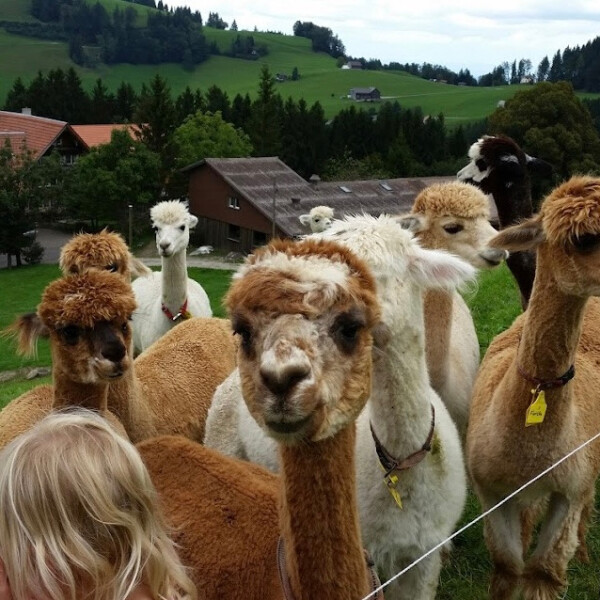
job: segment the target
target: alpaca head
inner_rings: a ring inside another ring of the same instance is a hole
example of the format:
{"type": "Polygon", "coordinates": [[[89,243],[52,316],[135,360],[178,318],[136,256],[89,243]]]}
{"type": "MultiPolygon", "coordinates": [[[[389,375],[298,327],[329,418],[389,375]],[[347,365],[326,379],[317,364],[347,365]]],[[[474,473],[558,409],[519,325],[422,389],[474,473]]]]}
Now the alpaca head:
{"type": "Polygon", "coordinates": [[[469,163],[457,173],[457,178],[461,181],[476,184],[484,193],[494,195],[494,199],[498,200],[502,193],[511,193],[515,202],[514,196],[526,191],[524,201],[531,203],[529,184],[529,174],[535,172],[547,177],[552,173],[552,166],[545,161],[528,155],[511,138],[502,135],[494,136],[486,135],[473,144],[468,151],[469,163]]]}
{"type": "Polygon", "coordinates": [[[64,275],[81,274],[92,269],[109,271],[118,273],[129,280],[132,275],[137,276],[147,274],[150,270],[140,261],[132,256],[122,236],[105,229],[96,234],[80,233],[74,236],[62,247],[59,260],[60,267],[64,275]]]}
{"type": "Polygon", "coordinates": [[[285,241],[278,240],[255,252],[237,272],[226,298],[226,304],[234,330],[241,338],[238,362],[244,398],[252,415],[268,434],[285,443],[293,444],[308,440],[317,441],[331,436],[345,427],[359,415],[370,393],[372,329],[379,319],[379,307],[375,297],[375,284],[365,264],[341,245],[321,240],[285,241]]]}
{"type": "Polygon", "coordinates": [[[422,294],[425,289],[453,289],[474,277],[475,269],[461,259],[442,251],[422,248],[409,230],[402,228],[394,217],[386,215],[375,217],[368,215],[356,215],[335,221],[327,232],[307,238],[323,238],[340,243],[366,262],[375,278],[382,315],[382,325],[375,329],[375,342],[380,349],[389,339],[390,330],[394,335],[405,335],[408,346],[416,331],[422,336],[422,294]]]}
{"type": "Polygon", "coordinates": [[[194,228],[198,221],[197,217],[189,213],[185,204],[179,201],[164,201],[157,204],[150,210],[152,225],[156,235],[156,244],[158,252],[161,257],[169,257],[176,253],[184,252],[189,243],[190,229],[194,228]]]}
{"type": "MultiPolygon", "coordinates": [[[[70,380],[80,383],[92,384],[120,377],[131,365],[131,328],[129,320],[136,306],[131,286],[119,275],[101,271],[91,271],[84,274],[64,277],[49,284],[45,290],[38,308],[38,316],[49,335],[52,352],[53,368],[67,376],[70,380]]],[[[20,326],[27,326],[26,319],[20,326]]]]}
{"type": "Polygon", "coordinates": [[[600,296],[600,178],[585,176],[576,176],[554,189],[543,202],[539,214],[515,226],[505,229],[490,241],[490,245],[504,248],[510,251],[537,250],[539,269],[543,265],[550,271],[553,279],[560,290],[567,294],[580,297],[600,296]]]}
{"type": "Polygon", "coordinates": [[[497,232],[489,222],[489,203],[482,191],[470,184],[458,182],[452,182],[428,186],[416,198],[410,214],[397,217],[402,227],[412,230],[425,248],[443,249],[464,259],[476,268],[491,268],[500,264],[508,255],[505,251],[488,247],[487,243],[497,232]]]}
{"type": "Polygon", "coordinates": [[[311,231],[314,233],[318,233],[323,231],[330,227],[333,220],[334,211],[332,208],[325,206],[316,206],[308,214],[304,214],[299,217],[300,222],[305,226],[310,226],[311,231]]]}

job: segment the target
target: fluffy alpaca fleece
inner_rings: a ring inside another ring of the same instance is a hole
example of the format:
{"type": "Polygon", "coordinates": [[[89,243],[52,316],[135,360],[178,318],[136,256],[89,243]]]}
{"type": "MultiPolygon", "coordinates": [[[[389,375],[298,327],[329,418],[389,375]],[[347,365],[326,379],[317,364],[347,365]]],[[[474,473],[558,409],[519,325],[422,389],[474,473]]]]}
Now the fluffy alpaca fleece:
{"type": "MultiPolygon", "coordinates": [[[[451,533],[462,511],[466,495],[466,482],[461,446],[457,430],[446,408],[430,385],[425,360],[422,290],[435,287],[451,288],[474,276],[474,269],[464,262],[445,253],[420,248],[411,233],[401,228],[393,218],[362,216],[336,221],[322,236],[344,245],[366,261],[376,279],[378,296],[382,307],[382,322],[375,330],[375,347],[373,355],[373,387],[367,407],[357,420],[356,463],[359,514],[363,541],[374,559],[380,574],[386,579],[423,554],[451,533]],[[388,451],[401,460],[422,448],[431,428],[433,406],[436,412],[432,449],[423,461],[399,476],[398,491],[403,500],[402,511],[387,488],[377,456],[370,426],[388,451]]],[[[271,469],[278,467],[276,443],[258,423],[242,398],[243,377],[236,370],[217,390],[207,418],[205,445],[213,447],[224,453],[257,462],[271,469]]],[[[434,599],[440,567],[439,554],[435,554],[386,589],[385,597],[393,599],[434,599]]]]}
{"type": "MultiPolygon", "coordinates": [[[[487,242],[497,233],[489,221],[490,215],[488,198],[474,185],[458,182],[451,182],[426,187],[416,198],[410,214],[399,217],[399,223],[414,232],[422,247],[445,250],[462,258],[478,269],[488,269],[499,265],[506,257],[506,251],[487,247],[487,242]]],[[[461,294],[452,290],[428,290],[424,298],[424,309],[427,363],[432,386],[444,401],[463,438],[466,433],[471,392],[479,364],[480,353],[478,340],[472,316],[461,294]]]]}
{"type": "Polygon", "coordinates": [[[282,590],[277,578],[275,540],[281,535],[286,550],[285,565],[295,599],[361,600],[370,590],[358,527],[354,457],[355,439],[354,420],[365,405],[371,385],[372,331],[379,318],[374,282],[365,265],[341,245],[308,239],[298,243],[278,241],[258,251],[239,269],[225,301],[235,330],[242,339],[238,358],[244,398],[252,415],[278,439],[282,468],[278,495],[270,477],[258,467],[233,461],[204,447],[180,440],[160,438],[146,441],[140,447],[173,527],[179,532],[182,559],[194,569],[192,573],[207,599],[282,600],[282,590]],[[278,524],[272,514],[278,505],[278,524]]]}
{"type": "Polygon", "coordinates": [[[334,211],[333,209],[327,206],[318,206],[313,208],[312,208],[308,214],[304,214],[298,217],[303,226],[310,227],[312,233],[319,233],[330,227],[333,221],[334,211]]]}
{"type": "Polygon", "coordinates": [[[152,207],[150,214],[153,227],[156,233],[156,243],[158,252],[161,257],[161,271],[133,281],[133,287],[138,306],[133,318],[134,334],[134,348],[137,354],[144,350],[177,324],[191,316],[202,317],[212,316],[209,298],[200,284],[187,276],[186,251],[189,241],[190,230],[196,226],[198,219],[189,213],[187,207],[179,201],[163,201],[152,207]]]}
{"type": "MultiPolygon", "coordinates": [[[[472,145],[468,151],[469,163],[457,173],[457,178],[462,181],[472,183],[480,188],[484,193],[492,196],[497,209],[499,223],[502,230],[532,216],[534,211],[532,199],[530,174],[536,173],[544,177],[550,177],[553,167],[544,160],[526,154],[513,139],[503,135],[497,136],[484,136],[472,145]]],[[[528,251],[512,252],[506,261],[520,289],[522,306],[525,310],[530,297],[535,275],[535,253],[528,251]]]]}
{"type": "MultiPolygon", "coordinates": [[[[467,459],[475,490],[485,510],[600,431],[600,415],[596,391],[600,386],[598,339],[600,335],[600,302],[596,296],[600,295],[600,178],[575,177],[554,190],[544,202],[539,215],[501,232],[490,244],[510,250],[537,250],[537,269],[534,286],[527,311],[491,343],[481,365],[474,389],[467,439],[467,459]],[[572,364],[575,369],[575,377],[563,385],[544,390],[547,409],[542,422],[526,426],[526,412],[535,398],[533,378],[543,381],[553,380],[568,372],[572,364]]],[[[586,558],[584,536],[588,518],[593,509],[595,482],[600,472],[600,445],[594,444],[562,464],[523,494],[505,504],[486,518],[485,535],[493,564],[491,599],[512,598],[521,586],[525,600],[552,600],[559,597],[566,584],[568,563],[580,542],[579,556],[586,558]],[[532,517],[543,503],[547,504],[536,546],[532,553],[527,552],[533,526],[532,517]]]]}
{"type": "MultiPolygon", "coordinates": [[[[129,284],[119,275],[101,271],[92,271],[83,275],[74,275],[57,280],[48,285],[43,294],[38,310],[39,319],[21,318],[14,326],[15,331],[41,326],[51,341],[53,386],[39,386],[12,400],[0,413],[0,448],[19,434],[28,429],[51,410],[71,406],[82,406],[96,410],[103,414],[122,432],[122,427],[108,409],[108,383],[126,375],[131,371],[132,359],[130,352],[131,334],[129,319],[135,308],[135,301],[129,284]]],[[[32,344],[36,334],[30,331],[21,338],[22,345],[32,344]]]]}
{"type": "Polygon", "coordinates": [[[92,234],[80,233],[74,236],[62,247],[59,259],[60,267],[64,275],[81,274],[90,269],[106,270],[112,272],[116,272],[128,279],[150,274],[151,270],[138,259],[131,254],[122,236],[104,229],[99,233],[92,234]]]}

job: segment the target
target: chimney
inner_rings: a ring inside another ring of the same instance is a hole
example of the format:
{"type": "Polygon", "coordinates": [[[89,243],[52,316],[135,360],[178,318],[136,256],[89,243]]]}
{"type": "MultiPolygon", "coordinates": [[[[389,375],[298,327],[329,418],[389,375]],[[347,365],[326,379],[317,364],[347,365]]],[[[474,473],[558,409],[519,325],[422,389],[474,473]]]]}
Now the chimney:
{"type": "Polygon", "coordinates": [[[313,174],[309,179],[310,184],[314,187],[316,187],[321,179],[317,174],[313,174]]]}
{"type": "Polygon", "coordinates": [[[300,204],[301,200],[301,198],[297,197],[291,197],[291,200],[292,204],[296,206],[300,204]]]}
{"type": "Polygon", "coordinates": [[[21,111],[22,114],[25,115],[31,116],[32,112],[30,107],[23,107],[21,111]]]}

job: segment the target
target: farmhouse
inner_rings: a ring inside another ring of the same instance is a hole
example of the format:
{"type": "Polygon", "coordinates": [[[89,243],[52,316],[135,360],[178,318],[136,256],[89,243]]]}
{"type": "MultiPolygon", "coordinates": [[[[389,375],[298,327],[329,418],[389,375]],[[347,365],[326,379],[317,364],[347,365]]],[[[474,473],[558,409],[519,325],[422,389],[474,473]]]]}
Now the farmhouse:
{"type": "Polygon", "coordinates": [[[369,101],[380,100],[381,94],[379,90],[375,87],[368,87],[366,88],[351,88],[349,92],[349,96],[352,100],[361,101],[369,101]]]}
{"type": "Polygon", "coordinates": [[[351,60],[342,66],[342,69],[350,69],[361,70],[363,69],[363,65],[361,61],[355,60],[351,60]]]}
{"type": "Polygon", "coordinates": [[[264,244],[273,236],[294,237],[306,234],[308,230],[301,225],[299,217],[320,204],[334,207],[336,217],[364,212],[375,215],[386,213],[396,214],[410,210],[415,197],[425,187],[433,183],[454,180],[454,177],[439,177],[341,182],[308,182],[276,157],[249,158],[206,159],[190,165],[183,170],[189,174],[189,210],[200,219],[196,228],[201,238],[201,243],[225,250],[247,253],[256,247],[264,244]]]}
{"type": "Polygon", "coordinates": [[[5,111],[0,111],[0,143],[3,147],[6,142],[10,143],[13,153],[19,155],[25,152],[30,152],[32,159],[36,161],[51,154],[53,150],[57,150],[63,163],[67,165],[73,164],[79,155],[88,150],[83,142],[68,123],[58,120],[35,116],[31,115],[31,111],[25,108],[21,113],[5,111]]]}

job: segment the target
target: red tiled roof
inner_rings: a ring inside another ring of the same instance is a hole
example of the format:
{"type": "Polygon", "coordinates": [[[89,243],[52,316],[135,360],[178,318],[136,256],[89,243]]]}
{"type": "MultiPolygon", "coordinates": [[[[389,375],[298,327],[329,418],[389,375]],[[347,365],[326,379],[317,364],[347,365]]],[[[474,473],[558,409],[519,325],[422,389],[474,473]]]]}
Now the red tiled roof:
{"type": "Polygon", "coordinates": [[[19,138],[18,149],[21,148],[24,142],[28,150],[33,153],[33,158],[36,160],[42,156],[65,129],[67,126],[67,122],[47,118],[5,111],[0,111],[0,143],[4,144],[6,139],[11,140],[12,149],[17,149],[15,146],[16,138],[19,138]]]}
{"type": "Polygon", "coordinates": [[[89,148],[111,142],[112,130],[128,130],[131,136],[135,138],[136,133],[140,130],[135,124],[93,124],[91,125],[71,125],[72,129],[87,146],[89,148]]]}

